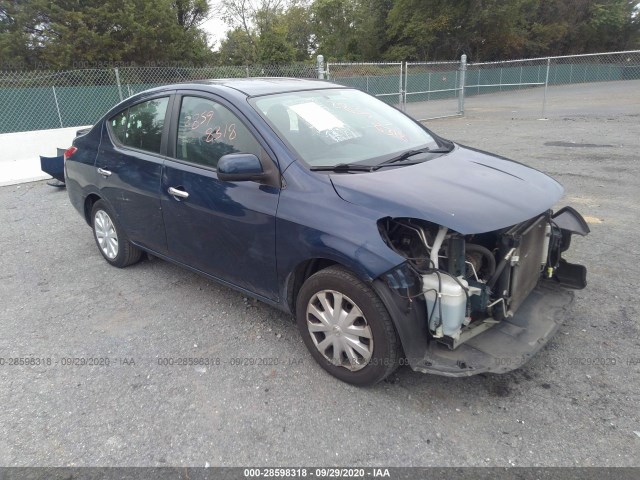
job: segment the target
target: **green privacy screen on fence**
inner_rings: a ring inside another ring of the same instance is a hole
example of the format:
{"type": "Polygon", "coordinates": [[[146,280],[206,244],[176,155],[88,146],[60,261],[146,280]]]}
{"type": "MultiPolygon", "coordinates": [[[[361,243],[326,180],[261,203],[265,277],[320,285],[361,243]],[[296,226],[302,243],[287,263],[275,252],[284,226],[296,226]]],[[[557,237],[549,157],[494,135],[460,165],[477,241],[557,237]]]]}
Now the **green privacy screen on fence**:
{"type": "Polygon", "coordinates": [[[99,111],[104,113],[119,101],[117,86],[44,87],[5,89],[0,89],[0,101],[3,106],[0,116],[0,123],[2,127],[2,132],[48,129],[92,124],[100,117],[99,111]]]}
{"type": "MultiPolygon", "coordinates": [[[[181,70],[179,75],[173,70],[135,68],[121,69],[119,77],[113,73],[115,69],[50,73],[41,75],[37,72],[0,72],[0,133],[71,127],[92,124],[123,98],[155,86],[187,80],[221,77],[260,76],[285,76],[305,78],[314,78],[317,74],[312,66],[256,67],[221,67],[181,70]]],[[[624,54],[605,54],[601,56],[565,57],[482,64],[469,64],[466,71],[465,96],[535,87],[545,84],[549,62],[549,85],[631,80],[640,79],[640,52],[624,52],[624,54]]],[[[331,67],[329,80],[371,93],[389,104],[396,105],[402,102],[418,102],[456,97],[459,93],[459,62],[443,62],[439,64],[406,64],[404,74],[400,63],[381,65],[338,64],[331,67]],[[400,93],[403,87],[407,91],[403,99],[400,93]]]]}
{"type": "MultiPolygon", "coordinates": [[[[492,64],[468,65],[465,81],[465,96],[507,91],[544,85],[546,78],[546,59],[538,65],[506,66],[497,66],[492,64]]],[[[430,71],[429,66],[418,65],[414,67],[408,63],[405,80],[406,102],[418,102],[458,97],[459,70],[450,66],[448,71],[436,66],[430,71]],[[424,70],[417,73],[411,73],[415,70],[424,70]]],[[[549,85],[555,85],[640,79],[640,64],[631,66],[594,64],[561,64],[549,66],[549,85]]],[[[374,77],[364,74],[360,76],[332,76],[331,81],[347,86],[360,89],[376,96],[383,95],[380,99],[392,104],[398,104],[399,74],[374,77]]]]}

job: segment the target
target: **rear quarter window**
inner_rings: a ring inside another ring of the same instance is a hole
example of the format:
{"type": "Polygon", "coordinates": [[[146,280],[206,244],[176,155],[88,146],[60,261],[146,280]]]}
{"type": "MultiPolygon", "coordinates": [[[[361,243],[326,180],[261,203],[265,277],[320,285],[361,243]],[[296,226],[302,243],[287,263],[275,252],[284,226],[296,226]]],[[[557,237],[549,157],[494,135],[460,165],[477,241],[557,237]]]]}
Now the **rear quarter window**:
{"type": "Polygon", "coordinates": [[[162,135],[168,103],[168,97],[164,97],[151,100],[134,105],[112,117],[109,121],[109,127],[116,140],[123,145],[138,149],[155,153],[160,153],[162,135]]]}
{"type": "Polygon", "coordinates": [[[126,128],[128,109],[127,109],[112,117],[109,121],[109,126],[112,133],[116,138],[118,142],[124,144],[126,128]]]}

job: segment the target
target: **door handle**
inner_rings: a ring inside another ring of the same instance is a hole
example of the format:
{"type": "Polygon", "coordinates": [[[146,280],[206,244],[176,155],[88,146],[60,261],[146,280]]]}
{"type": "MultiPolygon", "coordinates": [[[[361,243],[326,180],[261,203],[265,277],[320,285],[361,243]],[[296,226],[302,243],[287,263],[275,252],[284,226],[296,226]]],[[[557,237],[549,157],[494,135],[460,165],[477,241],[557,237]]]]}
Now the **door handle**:
{"type": "Polygon", "coordinates": [[[97,168],[98,173],[106,177],[112,175],[112,172],[108,170],[101,168],[97,168]]]}
{"type": "Polygon", "coordinates": [[[168,193],[173,196],[176,197],[184,198],[185,199],[189,197],[189,193],[183,190],[177,189],[173,187],[169,187],[168,189],[168,193]]]}

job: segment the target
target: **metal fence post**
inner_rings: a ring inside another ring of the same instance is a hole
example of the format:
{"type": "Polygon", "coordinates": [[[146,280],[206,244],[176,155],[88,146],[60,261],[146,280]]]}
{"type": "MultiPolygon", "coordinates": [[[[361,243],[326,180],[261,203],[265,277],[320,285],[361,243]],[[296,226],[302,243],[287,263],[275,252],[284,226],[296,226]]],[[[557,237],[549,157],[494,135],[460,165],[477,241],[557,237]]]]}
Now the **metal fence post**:
{"type": "Polygon", "coordinates": [[[571,84],[572,83],[573,63],[572,64],[571,62],[570,67],[569,84],[571,84]]]}
{"type": "Polygon", "coordinates": [[[404,111],[406,110],[406,106],[404,101],[403,88],[403,66],[405,62],[400,61],[399,86],[399,106],[400,110],[404,111]]]}
{"type": "Polygon", "coordinates": [[[407,103],[408,83],[408,73],[409,63],[405,61],[404,82],[404,90],[403,107],[403,111],[405,111],[406,113],[407,103]]]}
{"type": "Polygon", "coordinates": [[[458,97],[458,115],[464,115],[464,102],[465,88],[466,78],[467,62],[467,58],[466,54],[461,55],[460,64],[459,88],[458,97]]]}
{"type": "Polygon", "coordinates": [[[323,55],[318,55],[317,58],[317,69],[318,79],[320,80],[324,80],[325,78],[324,58],[323,55]]]}
{"type": "Polygon", "coordinates": [[[520,67],[520,72],[519,81],[520,85],[518,86],[518,90],[521,90],[522,86],[521,83],[522,85],[523,68],[522,64],[520,67]]]}
{"type": "Polygon", "coordinates": [[[61,114],[57,97],[55,86],[52,86],[53,94],[56,107],[58,116],[59,118],[60,127],[63,128],[63,122],[61,116],[61,114]]]}
{"type": "Polygon", "coordinates": [[[541,119],[546,119],[545,115],[546,111],[547,93],[550,68],[550,65],[551,57],[547,58],[547,63],[545,80],[544,93],[542,111],[542,115],[541,119]]]}
{"type": "Polygon", "coordinates": [[[120,100],[121,102],[123,100],[123,96],[121,83],[119,73],[119,71],[117,67],[114,68],[114,69],[117,87],[118,87],[118,91],[120,100]]]}

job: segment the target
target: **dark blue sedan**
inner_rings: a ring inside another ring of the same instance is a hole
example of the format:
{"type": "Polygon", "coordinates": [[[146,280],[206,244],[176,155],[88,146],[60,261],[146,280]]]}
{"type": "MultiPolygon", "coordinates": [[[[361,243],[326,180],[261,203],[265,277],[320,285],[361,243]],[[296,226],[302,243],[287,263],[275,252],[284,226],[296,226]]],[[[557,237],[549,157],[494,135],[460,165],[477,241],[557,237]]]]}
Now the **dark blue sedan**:
{"type": "Polygon", "coordinates": [[[550,209],[564,194],[560,184],[540,172],[519,163],[445,140],[394,108],[362,92],[326,82],[291,79],[237,79],[165,86],[138,94],[117,105],[65,152],[65,178],[71,202],[92,228],[99,251],[109,264],[122,268],[140,260],[145,252],[175,262],[293,314],[312,357],[331,374],[353,384],[371,384],[386,378],[398,365],[407,364],[417,371],[456,376],[509,371],[523,364],[550,339],[562,322],[574,289],[586,286],[586,269],[562,259],[574,233],[585,236],[589,230],[581,215],[568,206],[555,213],[550,209]]]}

